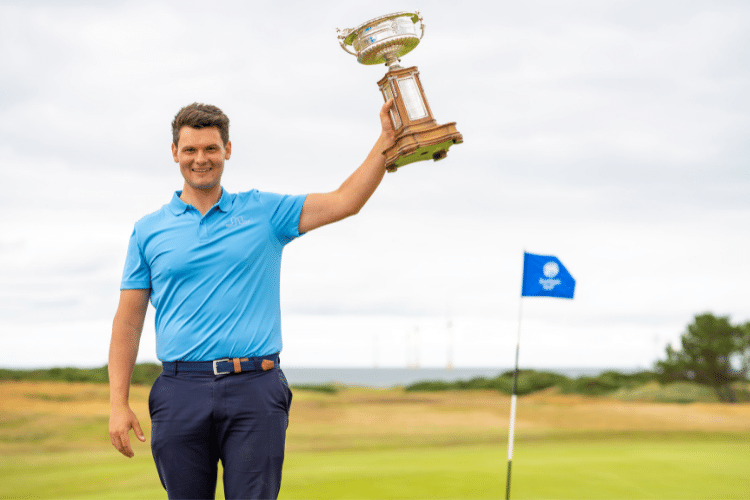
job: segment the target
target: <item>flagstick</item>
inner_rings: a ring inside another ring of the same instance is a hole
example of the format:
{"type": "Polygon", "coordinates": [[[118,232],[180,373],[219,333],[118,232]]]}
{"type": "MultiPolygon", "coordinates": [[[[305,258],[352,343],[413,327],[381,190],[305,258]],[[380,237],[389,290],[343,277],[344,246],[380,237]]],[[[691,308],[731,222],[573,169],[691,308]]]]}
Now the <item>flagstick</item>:
{"type": "Polygon", "coordinates": [[[511,469],[514,439],[515,421],[517,394],[517,381],[519,369],[519,356],[520,344],[521,328],[522,306],[523,300],[522,297],[519,301],[519,316],[515,365],[511,403],[511,408],[509,430],[508,457],[508,464],[506,484],[506,500],[510,500],[511,469]]]}

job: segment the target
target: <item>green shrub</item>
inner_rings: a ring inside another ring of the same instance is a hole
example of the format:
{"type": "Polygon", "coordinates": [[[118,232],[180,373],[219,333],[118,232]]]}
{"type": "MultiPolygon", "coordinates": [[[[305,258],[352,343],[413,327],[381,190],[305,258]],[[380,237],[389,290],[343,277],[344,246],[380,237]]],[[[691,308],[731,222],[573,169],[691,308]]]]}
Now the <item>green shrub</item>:
{"type": "MultiPolygon", "coordinates": [[[[563,385],[569,382],[568,378],[562,375],[549,372],[539,372],[532,370],[525,370],[519,374],[517,382],[516,394],[521,395],[529,394],[552,387],[563,385]]],[[[511,385],[509,393],[513,390],[511,385]]],[[[512,385],[512,378],[511,375],[510,380],[512,385]]]]}
{"type": "Polygon", "coordinates": [[[561,388],[562,392],[580,394],[592,396],[599,396],[618,389],[620,385],[607,378],[582,376],[570,382],[561,388]]]}
{"type": "MultiPolygon", "coordinates": [[[[454,382],[438,381],[422,381],[406,386],[405,391],[433,391],[456,390],[495,390],[511,395],[513,388],[513,372],[509,371],[494,378],[475,377],[469,380],[459,380],[454,382]]],[[[528,394],[564,383],[568,381],[567,377],[549,372],[539,372],[532,370],[519,370],[516,393],[520,395],[528,394]]]]}
{"type": "MultiPolygon", "coordinates": [[[[74,382],[100,383],[105,384],[109,382],[107,365],[102,367],[92,368],[58,367],[46,369],[20,370],[0,369],[0,380],[7,381],[51,381],[74,382]]],[[[139,385],[151,385],[155,381],[162,369],[161,365],[152,363],[141,363],[135,365],[132,378],[132,384],[139,385]]]]}
{"type": "Polygon", "coordinates": [[[412,391],[417,392],[432,392],[449,390],[454,389],[453,384],[443,381],[422,381],[409,385],[405,387],[405,391],[410,392],[412,391]]]}
{"type": "Polygon", "coordinates": [[[135,365],[131,380],[131,384],[151,386],[162,371],[162,367],[160,364],[150,363],[143,363],[135,365]]]}
{"type": "Polygon", "coordinates": [[[20,381],[24,379],[25,374],[19,370],[4,369],[0,369],[0,381],[20,381]]]}
{"type": "Polygon", "coordinates": [[[614,371],[606,371],[595,377],[585,376],[572,380],[565,384],[561,385],[561,391],[565,393],[573,393],[591,396],[599,396],[611,393],[621,389],[632,389],[649,383],[658,380],[658,375],[654,372],[644,371],[627,374],[614,371]]]}
{"type": "Polygon", "coordinates": [[[303,384],[299,385],[292,385],[290,389],[294,390],[311,391],[327,393],[331,394],[335,394],[339,392],[339,387],[333,384],[324,384],[320,385],[310,384],[303,384]]]}
{"type": "Polygon", "coordinates": [[[48,369],[26,370],[12,370],[4,369],[0,370],[0,380],[25,381],[23,380],[38,381],[86,382],[101,383],[107,383],[108,379],[107,368],[106,367],[87,369],[67,367],[61,367],[48,369]]]}

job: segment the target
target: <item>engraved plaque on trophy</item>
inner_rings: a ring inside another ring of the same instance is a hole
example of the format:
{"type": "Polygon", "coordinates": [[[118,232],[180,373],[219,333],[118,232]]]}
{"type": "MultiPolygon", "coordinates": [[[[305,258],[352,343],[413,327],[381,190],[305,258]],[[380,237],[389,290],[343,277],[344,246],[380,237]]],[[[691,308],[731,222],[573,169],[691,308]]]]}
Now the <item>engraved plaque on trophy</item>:
{"type": "Polygon", "coordinates": [[[369,65],[384,63],[388,66],[388,73],[377,83],[386,102],[393,97],[395,105],[391,110],[391,117],[396,133],[395,143],[383,153],[386,158],[386,168],[390,172],[410,163],[431,159],[436,161],[445,158],[451,145],[464,142],[462,136],[457,130],[454,121],[440,126],[436,122],[424,93],[417,66],[403,68],[398,64],[401,57],[414,49],[423,37],[425,27],[419,13],[401,12],[375,18],[353,29],[338,30],[341,47],[347,52],[356,56],[359,63],[369,65]],[[419,20],[422,34],[417,35],[416,24],[419,20]],[[346,46],[352,46],[356,52],[349,50],[346,46]]]}

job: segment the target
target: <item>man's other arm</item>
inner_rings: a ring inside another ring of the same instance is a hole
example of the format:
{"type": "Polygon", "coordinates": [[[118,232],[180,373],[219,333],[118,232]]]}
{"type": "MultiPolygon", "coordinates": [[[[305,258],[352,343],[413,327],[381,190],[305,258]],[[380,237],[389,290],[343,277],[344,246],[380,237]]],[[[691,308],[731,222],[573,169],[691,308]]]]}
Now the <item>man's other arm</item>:
{"type": "Polygon", "coordinates": [[[380,113],[381,133],[376,143],[363,163],[336,191],[322,194],[311,194],[306,197],[302,210],[299,223],[299,234],[305,233],[317,228],[343,219],[359,212],[379,185],[385,173],[385,157],[382,152],[393,144],[395,136],[393,125],[388,112],[394,104],[392,98],[382,106],[380,113]]]}
{"type": "Polygon", "coordinates": [[[130,457],[134,455],[130,445],[129,432],[132,427],[139,440],[146,441],[137,418],[129,405],[129,392],[132,374],[137,356],[143,326],[150,296],[150,289],[133,289],[131,290],[121,290],[120,300],[113,324],[112,335],[109,354],[109,374],[111,410],[109,428],[110,439],[114,447],[125,456],[130,457]]]}

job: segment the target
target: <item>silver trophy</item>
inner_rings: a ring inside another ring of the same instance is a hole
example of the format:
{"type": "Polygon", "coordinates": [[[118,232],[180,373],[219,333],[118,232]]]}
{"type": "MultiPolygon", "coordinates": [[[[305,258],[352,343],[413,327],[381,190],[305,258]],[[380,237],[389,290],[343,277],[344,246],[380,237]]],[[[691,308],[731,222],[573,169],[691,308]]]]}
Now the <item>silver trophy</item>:
{"type": "Polygon", "coordinates": [[[390,112],[396,133],[395,144],[382,153],[386,156],[386,168],[391,172],[404,165],[419,161],[432,159],[436,161],[445,158],[450,145],[464,142],[462,136],[456,129],[454,122],[443,125],[437,125],[425,96],[419,76],[419,72],[416,67],[402,68],[399,64],[401,57],[415,49],[423,37],[425,26],[419,13],[401,12],[375,18],[353,29],[338,30],[341,47],[348,53],[356,56],[359,63],[369,65],[385,63],[388,67],[388,73],[377,83],[385,100],[394,99],[395,105],[390,112]],[[416,22],[420,22],[421,34],[417,34],[416,22]],[[356,52],[349,50],[347,46],[352,46],[356,52]]]}

